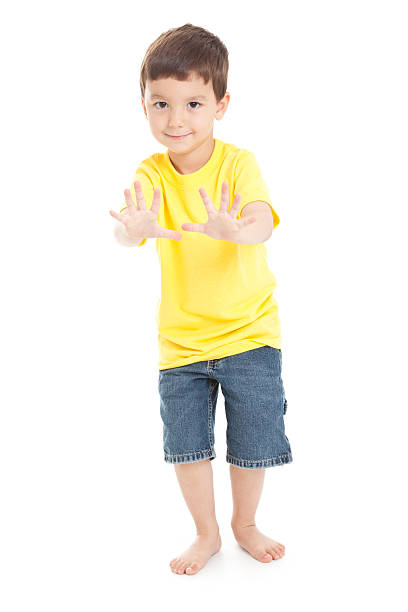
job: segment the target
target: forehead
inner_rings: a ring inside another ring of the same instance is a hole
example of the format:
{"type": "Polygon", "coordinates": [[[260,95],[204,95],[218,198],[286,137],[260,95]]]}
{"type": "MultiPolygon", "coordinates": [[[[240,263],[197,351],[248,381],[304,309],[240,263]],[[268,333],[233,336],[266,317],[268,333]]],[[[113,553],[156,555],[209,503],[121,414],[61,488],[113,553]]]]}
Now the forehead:
{"type": "Polygon", "coordinates": [[[165,97],[170,98],[187,98],[189,97],[200,98],[204,100],[211,98],[212,88],[211,80],[206,85],[201,77],[191,77],[186,81],[181,81],[172,77],[153,80],[147,80],[146,85],[146,93],[151,99],[156,98],[161,98],[165,97]]]}

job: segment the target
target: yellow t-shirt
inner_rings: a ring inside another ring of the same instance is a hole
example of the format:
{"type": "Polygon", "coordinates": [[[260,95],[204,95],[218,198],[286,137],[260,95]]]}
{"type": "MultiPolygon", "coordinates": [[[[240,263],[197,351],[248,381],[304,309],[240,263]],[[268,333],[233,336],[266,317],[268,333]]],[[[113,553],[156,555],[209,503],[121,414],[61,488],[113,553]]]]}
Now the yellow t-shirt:
{"type": "MultiPolygon", "coordinates": [[[[236,354],[265,345],[281,349],[281,330],[277,303],[273,295],[276,281],[267,264],[265,243],[249,245],[217,240],[200,233],[181,230],[181,225],[186,222],[204,223],[209,219],[198,188],[203,187],[216,208],[220,205],[222,183],[227,180],[229,188],[229,209],[237,192],[241,195],[238,219],[244,206],[252,201],[265,201],[272,209],[274,230],[280,221],[272,205],[268,191],[253,153],[215,138],[212,155],[205,165],[195,172],[182,175],[174,167],[167,153],[155,153],[141,162],[133,179],[141,182],[147,209],[151,207],[154,188],[160,187],[161,197],[158,221],[162,227],[180,232],[184,235],[180,241],[163,238],[156,239],[156,248],[161,268],[161,297],[158,301],[155,319],[158,327],[159,371],[199,361],[216,359],[236,354]]],[[[133,182],[130,189],[133,200],[136,204],[133,182]]],[[[138,246],[145,244],[145,238],[138,246]]]]}

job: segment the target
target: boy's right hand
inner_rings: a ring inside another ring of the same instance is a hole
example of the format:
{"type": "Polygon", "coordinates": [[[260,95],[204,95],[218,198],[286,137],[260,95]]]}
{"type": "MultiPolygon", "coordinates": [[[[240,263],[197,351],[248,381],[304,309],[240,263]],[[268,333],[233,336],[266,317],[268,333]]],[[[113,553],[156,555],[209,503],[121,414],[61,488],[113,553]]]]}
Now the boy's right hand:
{"type": "Polygon", "coordinates": [[[137,202],[137,207],[135,206],[129,189],[124,190],[127,207],[122,213],[117,213],[112,210],[109,211],[112,217],[124,224],[126,232],[130,239],[135,240],[145,238],[166,238],[174,240],[180,240],[183,235],[179,232],[166,229],[160,226],[158,222],[158,216],[160,205],[160,188],[154,188],[152,204],[150,210],[147,210],[140,181],[135,181],[134,185],[137,202]]]}

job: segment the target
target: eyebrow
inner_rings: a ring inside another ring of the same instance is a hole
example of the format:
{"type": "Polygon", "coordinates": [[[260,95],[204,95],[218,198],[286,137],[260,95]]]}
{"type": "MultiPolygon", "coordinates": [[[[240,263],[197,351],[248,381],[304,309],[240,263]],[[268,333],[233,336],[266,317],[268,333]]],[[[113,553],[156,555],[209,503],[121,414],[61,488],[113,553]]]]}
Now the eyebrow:
{"type": "MultiPolygon", "coordinates": [[[[198,95],[192,95],[185,99],[186,100],[195,99],[199,99],[206,100],[207,98],[206,96],[198,95]]],[[[151,98],[152,100],[157,98],[160,99],[164,99],[167,97],[156,94],[155,94],[151,96],[151,98]]]]}

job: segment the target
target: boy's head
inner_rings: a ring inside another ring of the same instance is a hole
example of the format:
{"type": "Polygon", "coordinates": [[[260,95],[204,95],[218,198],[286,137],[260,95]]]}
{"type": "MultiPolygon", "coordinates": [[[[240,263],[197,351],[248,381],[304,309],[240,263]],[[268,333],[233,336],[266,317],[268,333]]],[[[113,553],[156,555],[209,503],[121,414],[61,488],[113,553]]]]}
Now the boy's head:
{"type": "Polygon", "coordinates": [[[226,92],[228,72],[228,51],[220,39],[206,30],[188,23],[180,27],[171,29],[160,35],[149,47],[141,64],[140,83],[143,109],[154,137],[170,150],[180,153],[186,153],[212,138],[214,118],[220,120],[225,113],[230,99],[230,93],[226,92]],[[180,135],[186,136],[179,139],[171,138],[180,135]]]}

